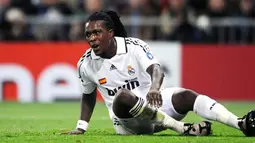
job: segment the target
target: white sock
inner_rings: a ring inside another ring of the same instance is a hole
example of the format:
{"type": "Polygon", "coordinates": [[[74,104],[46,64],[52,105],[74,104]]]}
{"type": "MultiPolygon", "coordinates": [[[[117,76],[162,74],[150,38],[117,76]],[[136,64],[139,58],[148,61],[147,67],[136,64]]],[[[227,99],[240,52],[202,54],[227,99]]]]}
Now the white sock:
{"type": "Polygon", "coordinates": [[[169,116],[164,112],[160,110],[158,110],[157,115],[158,113],[157,117],[159,117],[163,115],[165,117],[163,121],[163,125],[167,128],[169,128],[175,131],[180,134],[184,133],[185,128],[184,127],[184,123],[176,120],[173,118],[169,116]]]}
{"type": "Polygon", "coordinates": [[[141,116],[142,118],[152,121],[153,123],[161,125],[162,124],[167,128],[169,128],[175,131],[180,134],[182,134],[184,131],[184,123],[176,120],[169,116],[165,113],[162,111],[150,106],[147,104],[145,102],[142,98],[139,98],[139,99],[132,109],[128,112],[134,117],[141,116]]]}
{"type": "Polygon", "coordinates": [[[231,127],[233,127],[237,129],[240,129],[238,125],[238,117],[229,111],[222,105],[209,97],[204,95],[199,95],[196,99],[195,103],[194,104],[193,111],[197,114],[207,119],[217,121],[221,123],[225,124],[231,127]]]}

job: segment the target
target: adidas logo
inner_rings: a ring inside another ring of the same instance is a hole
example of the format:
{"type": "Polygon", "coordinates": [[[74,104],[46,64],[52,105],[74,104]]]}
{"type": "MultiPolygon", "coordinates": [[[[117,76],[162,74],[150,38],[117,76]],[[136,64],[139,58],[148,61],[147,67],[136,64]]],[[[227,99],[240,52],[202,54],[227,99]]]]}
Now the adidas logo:
{"type": "Polygon", "coordinates": [[[117,69],[113,64],[112,64],[110,68],[110,71],[117,69]]]}
{"type": "Polygon", "coordinates": [[[214,102],[210,108],[211,111],[212,109],[215,105],[217,102],[215,102],[215,104],[214,102]]]}

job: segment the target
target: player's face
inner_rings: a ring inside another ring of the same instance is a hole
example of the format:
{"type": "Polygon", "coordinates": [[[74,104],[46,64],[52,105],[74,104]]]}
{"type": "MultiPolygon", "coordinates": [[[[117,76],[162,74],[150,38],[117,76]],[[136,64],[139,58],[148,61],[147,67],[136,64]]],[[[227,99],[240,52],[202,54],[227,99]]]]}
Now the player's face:
{"type": "Polygon", "coordinates": [[[97,56],[101,56],[104,54],[108,51],[109,51],[108,46],[109,48],[110,41],[112,37],[112,30],[108,30],[104,24],[105,23],[101,20],[96,20],[98,21],[90,21],[85,24],[85,35],[88,42],[90,46],[93,50],[94,52],[97,56]]]}

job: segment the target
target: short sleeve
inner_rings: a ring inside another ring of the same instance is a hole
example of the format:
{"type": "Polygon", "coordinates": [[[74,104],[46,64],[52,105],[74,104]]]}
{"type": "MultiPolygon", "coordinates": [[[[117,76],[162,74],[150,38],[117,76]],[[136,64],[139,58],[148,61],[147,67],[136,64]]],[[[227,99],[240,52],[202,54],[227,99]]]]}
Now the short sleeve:
{"type": "Polygon", "coordinates": [[[81,84],[81,88],[83,93],[85,94],[89,94],[93,92],[97,86],[95,83],[90,80],[86,74],[84,66],[82,63],[78,63],[78,73],[81,84]]]}
{"type": "Polygon", "coordinates": [[[154,55],[152,51],[150,49],[149,45],[143,41],[142,40],[138,40],[139,46],[134,49],[134,54],[137,59],[137,60],[140,64],[140,65],[144,70],[145,72],[149,66],[153,64],[159,64],[158,60],[157,59],[154,55]]]}

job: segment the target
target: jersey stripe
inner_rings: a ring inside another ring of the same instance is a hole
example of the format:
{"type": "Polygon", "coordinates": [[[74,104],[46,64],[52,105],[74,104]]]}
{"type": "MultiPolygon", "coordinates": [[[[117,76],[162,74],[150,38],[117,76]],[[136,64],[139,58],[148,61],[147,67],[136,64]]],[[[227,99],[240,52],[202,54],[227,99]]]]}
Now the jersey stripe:
{"type": "Polygon", "coordinates": [[[91,56],[91,50],[93,49],[90,49],[90,51],[86,53],[85,57],[86,55],[86,59],[87,58],[91,56]]]}
{"type": "Polygon", "coordinates": [[[124,36],[125,45],[126,53],[128,52],[127,44],[126,39],[124,36]]]}
{"type": "Polygon", "coordinates": [[[80,69],[85,57],[87,57],[85,58],[91,57],[91,51],[93,49],[90,49],[90,51],[89,51],[83,55],[78,63],[78,75],[80,79],[81,77],[81,73],[80,69]]]}

